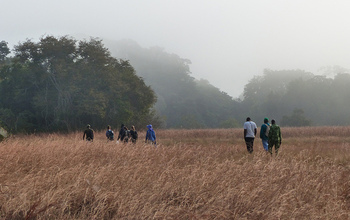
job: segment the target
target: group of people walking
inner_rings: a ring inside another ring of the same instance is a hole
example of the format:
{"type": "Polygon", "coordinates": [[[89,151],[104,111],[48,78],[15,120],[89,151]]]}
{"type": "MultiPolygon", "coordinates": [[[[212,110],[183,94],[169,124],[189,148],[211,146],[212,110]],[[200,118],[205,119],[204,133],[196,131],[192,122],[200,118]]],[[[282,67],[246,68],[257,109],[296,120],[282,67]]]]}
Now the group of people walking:
{"type": "MultiPolygon", "coordinates": [[[[122,124],[118,134],[117,141],[118,144],[120,139],[121,142],[127,143],[130,141],[135,144],[138,138],[138,134],[135,128],[135,126],[132,126],[130,130],[123,124],[122,124]]],[[[113,141],[114,139],[114,133],[110,125],[107,126],[106,136],[108,140],[113,141]]]]}
{"type": "MultiPolygon", "coordinates": [[[[273,118],[271,121],[271,126],[269,123],[269,119],[264,117],[264,122],[261,127],[260,132],[260,136],[264,150],[268,152],[272,155],[273,154],[272,150],[275,146],[275,153],[277,156],[282,140],[281,131],[279,126],[278,126],[273,118]]],[[[245,122],[243,126],[244,130],[244,137],[247,149],[249,153],[253,152],[254,139],[255,139],[257,132],[257,127],[256,123],[252,121],[250,117],[247,117],[245,122]]],[[[122,124],[117,137],[117,143],[122,142],[127,143],[130,141],[135,144],[138,139],[138,134],[135,128],[135,126],[131,126],[130,130],[123,124],[122,124]]],[[[147,126],[147,130],[145,140],[146,143],[150,143],[156,145],[156,135],[151,124],[147,126]]],[[[86,138],[87,141],[93,141],[94,137],[94,132],[90,125],[87,125],[87,129],[84,131],[83,140],[86,138]]],[[[112,141],[114,140],[114,133],[111,126],[108,124],[106,134],[107,140],[112,141]]]]}
{"type": "MultiPolygon", "coordinates": [[[[262,143],[264,150],[268,152],[272,155],[273,153],[273,147],[275,147],[275,153],[277,156],[282,140],[281,130],[280,128],[276,123],[276,122],[273,118],[271,121],[271,125],[269,124],[269,120],[268,118],[264,118],[264,122],[261,127],[260,132],[260,138],[262,139],[262,143]]],[[[250,117],[247,117],[246,121],[243,126],[244,130],[244,137],[246,144],[248,152],[251,153],[253,152],[254,139],[255,139],[257,132],[257,128],[256,123],[252,121],[250,117]]]]}
{"type": "MultiPolygon", "coordinates": [[[[122,124],[118,134],[117,140],[117,144],[120,141],[126,143],[130,141],[135,144],[138,139],[138,134],[136,130],[134,125],[132,125],[130,130],[123,124],[122,124]]],[[[155,132],[153,129],[152,125],[150,124],[151,125],[147,125],[148,130],[147,131],[145,141],[146,143],[150,143],[156,145],[156,137],[155,132]]],[[[94,131],[88,123],[86,130],[84,132],[83,136],[83,140],[86,139],[86,141],[91,141],[91,143],[94,139],[94,131]]],[[[114,141],[114,133],[111,126],[109,125],[108,124],[106,133],[105,133],[107,140],[112,141],[114,141]]]]}

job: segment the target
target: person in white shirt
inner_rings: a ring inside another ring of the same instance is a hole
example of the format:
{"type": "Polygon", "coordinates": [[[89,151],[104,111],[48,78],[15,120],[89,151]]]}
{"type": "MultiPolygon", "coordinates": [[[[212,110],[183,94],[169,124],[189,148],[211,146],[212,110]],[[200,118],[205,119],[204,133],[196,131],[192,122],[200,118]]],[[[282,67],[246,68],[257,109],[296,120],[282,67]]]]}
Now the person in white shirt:
{"type": "Polygon", "coordinates": [[[246,144],[248,152],[251,153],[253,152],[253,145],[254,141],[257,131],[257,127],[255,122],[251,121],[250,117],[247,117],[246,122],[245,122],[243,127],[244,129],[244,137],[246,144]]]}

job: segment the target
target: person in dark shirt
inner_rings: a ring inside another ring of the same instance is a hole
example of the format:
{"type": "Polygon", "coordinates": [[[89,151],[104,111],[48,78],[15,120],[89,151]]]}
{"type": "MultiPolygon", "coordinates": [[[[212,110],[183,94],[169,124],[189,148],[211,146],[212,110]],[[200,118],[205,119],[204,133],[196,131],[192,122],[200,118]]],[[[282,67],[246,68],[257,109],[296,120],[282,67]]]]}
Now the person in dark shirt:
{"type": "Polygon", "coordinates": [[[130,130],[128,130],[128,129],[125,125],[124,128],[125,132],[124,143],[128,143],[128,142],[130,138],[130,130]]]}
{"type": "Polygon", "coordinates": [[[138,139],[138,135],[134,125],[131,127],[130,134],[132,143],[136,143],[137,139],[138,139]]]}
{"type": "Polygon", "coordinates": [[[88,123],[87,128],[84,132],[83,139],[84,140],[86,136],[86,141],[90,141],[92,142],[94,138],[94,132],[92,128],[91,130],[91,127],[88,123]]]}
{"type": "Polygon", "coordinates": [[[123,125],[122,123],[121,128],[119,132],[119,134],[117,140],[117,141],[121,140],[119,141],[124,141],[125,135],[126,137],[126,132],[124,124],[123,125]]]}

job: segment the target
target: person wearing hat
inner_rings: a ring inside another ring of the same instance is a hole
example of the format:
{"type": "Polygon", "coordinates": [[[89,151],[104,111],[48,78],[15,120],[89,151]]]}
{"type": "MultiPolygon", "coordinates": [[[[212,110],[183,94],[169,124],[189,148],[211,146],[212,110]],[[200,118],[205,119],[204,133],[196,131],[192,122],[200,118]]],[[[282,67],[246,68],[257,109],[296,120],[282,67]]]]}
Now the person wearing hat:
{"type": "Polygon", "coordinates": [[[264,124],[262,124],[260,131],[260,137],[262,140],[263,147],[265,151],[268,151],[268,136],[270,128],[269,120],[268,118],[264,118],[264,124]]]}
{"type": "Polygon", "coordinates": [[[86,136],[86,141],[90,141],[92,142],[94,138],[94,132],[92,128],[91,130],[91,127],[88,123],[87,128],[84,132],[83,139],[84,140],[86,136]]]}

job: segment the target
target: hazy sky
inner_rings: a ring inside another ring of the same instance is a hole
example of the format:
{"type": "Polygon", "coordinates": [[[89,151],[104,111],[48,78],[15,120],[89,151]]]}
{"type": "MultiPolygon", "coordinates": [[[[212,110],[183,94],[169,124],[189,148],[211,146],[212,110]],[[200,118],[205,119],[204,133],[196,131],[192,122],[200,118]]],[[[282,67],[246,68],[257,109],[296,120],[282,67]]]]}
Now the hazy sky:
{"type": "Polygon", "coordinates": [[[345,0],[209,0],[29,0],[0,0],[2,10],[0,14],[0,39],[9,42],[10,47],[27,38],[37,41],[43,35],[61,36],[66,35],[76,36],[80,35],[96,37],[103,39],[133,39],[143,47],[160,46],[167,52],[177,54],[192,61],[191,68],[192,76],[207,79],[212,84],[234,97],[238,97],[243,91],[244,85],[255,75],[261,75],[266,67],[274,70],[289,69],[300,69],[316,73],[320,67],[338,65],[345,68],[350,68],[350,15],[349,11],[350,1],[345,0]]]}

